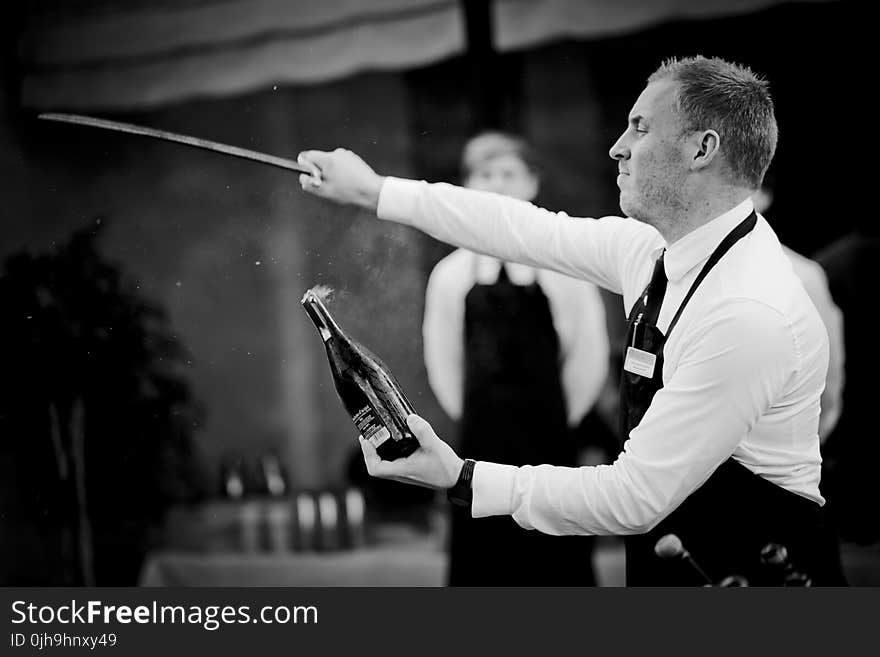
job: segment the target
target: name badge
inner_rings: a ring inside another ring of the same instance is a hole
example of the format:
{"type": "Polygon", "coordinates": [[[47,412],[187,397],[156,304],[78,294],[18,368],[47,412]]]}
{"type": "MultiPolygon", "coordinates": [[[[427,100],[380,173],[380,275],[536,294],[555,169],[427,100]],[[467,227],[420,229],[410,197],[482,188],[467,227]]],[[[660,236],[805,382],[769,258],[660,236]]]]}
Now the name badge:
{"type": "Polygon", "coordinates": [[[648,378],[653,378],[656,361],[656,355],[639,349],[634,347],[628,347],[627,350],[624,365],[624,370],[631,373],[648,378]]]}

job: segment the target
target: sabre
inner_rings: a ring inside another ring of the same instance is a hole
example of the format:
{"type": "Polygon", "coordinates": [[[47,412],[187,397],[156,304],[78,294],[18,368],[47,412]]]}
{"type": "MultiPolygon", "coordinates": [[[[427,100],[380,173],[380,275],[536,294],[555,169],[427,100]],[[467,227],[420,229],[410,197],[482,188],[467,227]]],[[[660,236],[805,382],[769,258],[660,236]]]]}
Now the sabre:
{"type": "Polygon", "coordinates": [[[313,173],[309,169],[293,160],[279,157],[247,149],[199,138],[132,124],[75,114],[55,113],[40,113],[37,118],[48,120],[100,128],[131,134],[146,136],[222,153],[267,164],[286,169],[308,174],[313,173]]]}

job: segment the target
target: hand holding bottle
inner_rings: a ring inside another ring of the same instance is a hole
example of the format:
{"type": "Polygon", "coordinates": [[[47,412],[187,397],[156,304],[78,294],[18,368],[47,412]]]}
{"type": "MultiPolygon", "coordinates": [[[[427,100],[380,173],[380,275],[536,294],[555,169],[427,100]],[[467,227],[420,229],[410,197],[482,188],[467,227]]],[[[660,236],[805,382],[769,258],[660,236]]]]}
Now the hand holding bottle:
{"type": "Polygon", "coordinates": [[[303,190],[314,195],[341,203],[357,205],[373,212],[377,211],[379,195],[384,178],[376,173],[364,160],[351,151],[339,148],[331,152],[313,150],[301,152],[296,161],[311,170],[311,174],[301,174],[299,178],[303,190]]]}
{"type": "Polygon", "coordinates": [[[362,438],[368,440],[381,459],[390,460],[407,456],[419,448],[419,443],[406,424],[406,418],[414,412],[414,408],[386,365],[376,356],[345,333],[331,315],[323,302],[323,297],[329,293],[329,289],[318,286],[307,291],[302,300],[302,304],[307,314],[318,330],[324,343],[334,383],[340,398],[362,438]]]}
{"type": "Polygon", "coordinates": [[[451,447],[436,435],[429,423],[417,415],[412,414],[407,417],[407,424],[419,442],[419,448],[409,456],[391,461],[382,460],[370,442],[361,438],[360,442],[368,473],[372,476],[438,489],[449,489],[456,483],[464,461],[457,456],[451,447]]]}

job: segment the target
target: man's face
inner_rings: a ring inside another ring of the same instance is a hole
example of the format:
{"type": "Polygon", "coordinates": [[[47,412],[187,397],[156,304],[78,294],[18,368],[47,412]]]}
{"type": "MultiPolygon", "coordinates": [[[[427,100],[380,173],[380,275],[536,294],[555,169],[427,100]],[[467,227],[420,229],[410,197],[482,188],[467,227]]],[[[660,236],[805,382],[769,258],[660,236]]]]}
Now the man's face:
{"type": "Polygon", "coordinates": [[[620,189],[620,206],[623,214],[659,228],[674,218],[682,206],[682,187],[689,171],[685,142],[675,104],[678,83],[668,80],[661,80],[649,84],[640,95],[630,112],[627,128],[610,150],[609,155],[618,162],[619,173],[617,183],[620,189]]]}
{"type": "Polygon", "coordinates": [[[534,199],[538,190],[538,179],[518,156],[512,153],[505,153],[486,160],[477,165],[467,177],[465,184],[467,188],[493,192],[521,200],[530,201],[534,199]]]}

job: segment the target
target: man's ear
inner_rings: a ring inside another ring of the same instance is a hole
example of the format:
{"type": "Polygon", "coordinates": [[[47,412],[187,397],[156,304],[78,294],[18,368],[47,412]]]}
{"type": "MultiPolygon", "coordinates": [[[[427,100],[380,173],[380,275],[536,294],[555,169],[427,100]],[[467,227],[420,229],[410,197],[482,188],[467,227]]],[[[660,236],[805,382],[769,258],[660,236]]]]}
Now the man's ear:
{"type": "Polygon", "coordinates": [[[720,136],[715,130],[706,130],[695,133],[693,138],[694,140],[693,157],[691,166],[692,170],[700,170],[710,165],[713,160],[718,156],[720,149],[720,136]]]}

